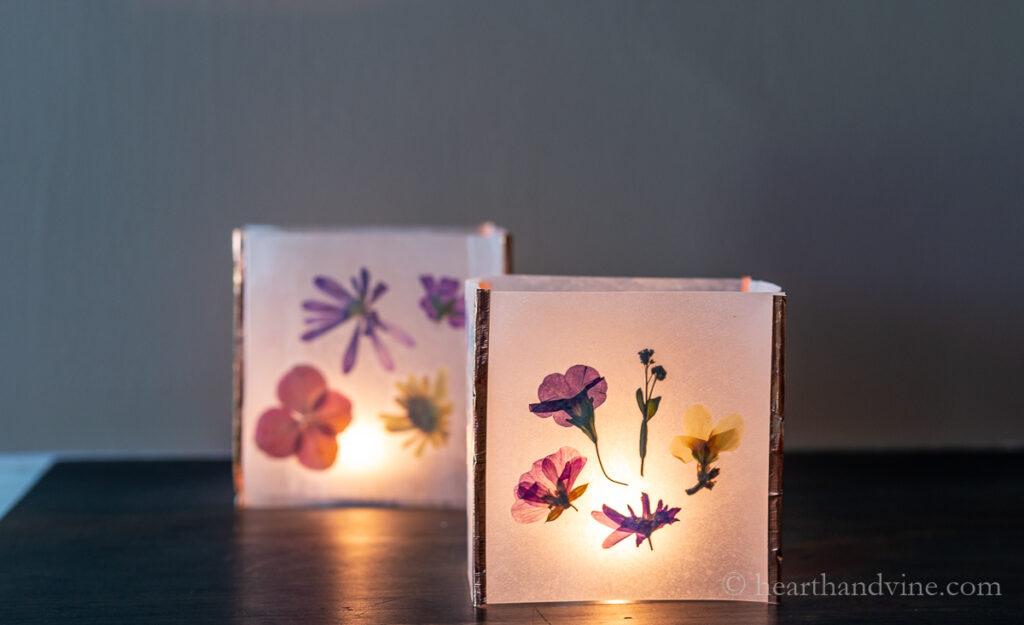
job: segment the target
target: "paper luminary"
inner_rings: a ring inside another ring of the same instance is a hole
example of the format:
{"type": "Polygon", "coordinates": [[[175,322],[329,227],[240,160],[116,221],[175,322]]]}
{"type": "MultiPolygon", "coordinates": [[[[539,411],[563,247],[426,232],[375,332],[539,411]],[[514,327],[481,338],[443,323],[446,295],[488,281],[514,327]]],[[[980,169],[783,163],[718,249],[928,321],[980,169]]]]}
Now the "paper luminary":
{"type": "Polygon", "coordinates": [[[775,602],[772,589],[779,575],[779,519],[782,437],[783,328],[785,296],[775,284],[749,280],[572,278],[532,276],[498,276],[466,282],[473,355],[470,503],[470,585],[475,605],[519,602],[720,599],[775,602]]]}
{"type": "Polygon", "coordinates": [[[507,271],[507,235],[489,223],[477,229],[291,229],[256,226],[237,230],[234,235],[236,315],[235,466],[237,501],[248,506],[276,506],[349,502],[457,507],[465,507],[466,332],[463,287],[468,276],[507,271]]]}

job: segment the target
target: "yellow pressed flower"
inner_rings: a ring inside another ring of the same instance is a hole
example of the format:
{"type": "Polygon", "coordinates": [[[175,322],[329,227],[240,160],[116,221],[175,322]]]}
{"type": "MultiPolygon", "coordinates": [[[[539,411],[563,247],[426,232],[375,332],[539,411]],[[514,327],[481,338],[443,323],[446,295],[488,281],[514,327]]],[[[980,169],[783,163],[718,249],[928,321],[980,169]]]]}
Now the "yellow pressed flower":
{"type": "Polygon", "coordinates": [[[709,465],[717,460],[720,453],[736,449],[740,444],[744,429],[744,423],[741,415],[733,413],[725,415],[713,427],[711,412],[705,407],[698,404],[687,409],[683,416],[684,435],[676,436],[671,442],[670,453],[686,464],[692,460],[697,462],[698,485],[686,491],[691,495],[701,488],[712,488],[714,484],[713,479],[720,473],[717,468],[711,469],[709,465]]]}
{"type": "Polygon", "coordinates": [[[438,448],[447,441],[449,433],[449,417],[454,405],[448,401],[446,383],[447,372],[442,368],[432,384],[426,376],[419,378],[411,375],[405,383],[400,382],[396,384],[399,394],[395,401],[403,410],[404,414],[382,414],[386,429],[391,432],[413,431],[413,436],[404,443],[405,447],[418,443],[415,453],[420,456],[428,442],[438,448]]]}

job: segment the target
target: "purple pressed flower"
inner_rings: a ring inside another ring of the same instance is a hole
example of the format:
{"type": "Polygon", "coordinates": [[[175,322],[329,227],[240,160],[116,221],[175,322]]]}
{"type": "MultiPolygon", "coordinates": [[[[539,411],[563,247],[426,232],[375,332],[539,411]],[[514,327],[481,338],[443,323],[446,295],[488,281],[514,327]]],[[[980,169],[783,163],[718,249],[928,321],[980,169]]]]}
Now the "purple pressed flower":
{"type": "Polygon", "coordinates": [[[546,375],[538,389],[538,397],[541,402],[529,405],[530,411],[542,418],[553,417],[556,423],[564,427],[578,426],[576,422],[588,401],[594,409],[604,403],[607,394],[608,384],[595,368],[584,365],[573,365],[564,374],[554,373],[546,375]]]}
{"type": "Polygon", "coordinates": [[[312,328],[302,335],[302,341],[311,341],[351,319],[356,319],[356,325],[342,361],[342,372],[348,374],[355,365],[360,334],[368,337],[374,347],[382,366],[389,371],[393,370],[394,364],[390,352],[381,340],[380,333],[386,333],[402,344],[410,347],[415,344],[413,339],[402,330],[381,320],[373,305],[389,289],[385,283],[377,282],[372,288],[368,270],[364,266],[358,276],[351,278],[352,293],[339,283],[326,276],[316,276],[313,281],[316,287],[335,301],[327,302],[308,299],[302,303],[303,310],[316,314],[304,320],[312,328]]]}
{"type": "Polygon", "coordinates": [[[553,373],[546,376],[537,390],[539,402],[529,404],[529,410],[541,418],[553,417],[557,424],[564,427],[577,427],[594,443],[598,462],[606,478],[615,483],[623,485],[627,484],[610,478],[604,468],[599,450],[594,410],[605,402],[608,386],[607,381],[592,367],[579,364],[571,367],[564,373],[553,373]]]}
{"type": "Polygon", "coordinates": [[[438,323],[447,318],[449,325],[454,328],[465,327],[465,303],[457,280],[449,277],[442,277],[438,280],[433,275],[421,275],[420,280],[425,290],[425,294],[419,303],[429,319],[438,323]]]}
{"type": "Polygon", "coordinates": [[[656,509],[652,512],[650,508],[650,499],[647,493],[642,493],[642,516],[637,516],[631,506],[627,506],[629,510],[629,516],[623,515],[606,505],[602,505],[602,511],[592,511],[592,517],[596,520],[614,530],[601,544],[604,549],[610,548],[629,536],[635,534],[637,548],[646,540],[653,551],[651,535],[655,530],[678,521],[676,517],[681,508],[669,508],[659,499],[656,509]]]}

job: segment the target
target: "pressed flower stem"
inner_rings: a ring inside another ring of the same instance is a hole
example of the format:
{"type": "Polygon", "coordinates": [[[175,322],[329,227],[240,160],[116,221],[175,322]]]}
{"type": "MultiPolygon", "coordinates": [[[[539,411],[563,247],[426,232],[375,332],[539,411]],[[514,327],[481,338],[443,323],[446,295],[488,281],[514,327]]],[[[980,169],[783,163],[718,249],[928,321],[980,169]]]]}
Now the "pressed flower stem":
{"type": "Polygon", "coordinates": [[[718,468],[711,468],[710,464],[700,464],[698,468],[698,483],[685,491],[687,495],[693,495],[703,488],[712,489],[715,484],[714,480],[720,472],[718,468]]]}
{"type": "Polygon", "coordinates": [[[594,439],[595,449],[600,468],[601,468],[602,472],[608,480],[619,485],[628,486],[628,484],[614,479],[609,476],[603,465],[603,461],[602,461],[597,440],[595,435],[594,439]]]}
{"type": "Polygon", "coordinates": [[[647,435],[647,412],[651,394],[649,369],[651,364],[648,362],[645,367],[644,407],[643,407],[641,433],[640,439],[641,477],[644,477],[644,471],[646,451],[647,435]]]}
{"type": "Polygon", "coordinates": [[[653,395],[653,391],[657,381],[656,377],[652,378],[649,373],[650,363],[645,366],[645,391],[640,441],[641,475],[643,478],[644,474],[645,460],[646,456],[648,423],[650,419],[647,412],[649,407],[651,398],[653,395]]]}
{"type": "Polygon", "coordinates": [[[644,470],[648,432],[648,420],[645,416],[641,424],[640,446],[641,468],[641,476],[644,477],[644,470]]]}

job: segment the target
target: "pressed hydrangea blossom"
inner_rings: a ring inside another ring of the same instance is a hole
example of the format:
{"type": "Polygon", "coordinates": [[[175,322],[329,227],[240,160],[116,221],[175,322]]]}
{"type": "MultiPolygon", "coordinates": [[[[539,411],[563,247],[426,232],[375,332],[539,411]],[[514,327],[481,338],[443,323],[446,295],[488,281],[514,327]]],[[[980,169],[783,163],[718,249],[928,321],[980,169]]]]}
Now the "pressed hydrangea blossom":
{"type": "Polygon", "coordinates": [[[425,294],[419,303],[429,319],[438,323],[446,319],[452,328],[462,328],[465,324],[465,304],[458,280],[448,277],[442,277],[438,279],[431,275],[421,275],[420,280],[425,290],[425,294]]]}
{"type": "Polygon", "coordinates": [[[301,336],[303,341],[311,341],[351,319],[356,319],[356,325],[342,361],[342,372],[348,374],[355,365],[360,335],[365,336],[372,342],[382,366],[389,371],[394,370],[394,362],[388,348],[381,340],[381,334],[387,334],[402,344],[411,347],[415,344],[414,340],[402,330],[382,320],[373,306],[388,289],[385,283],[379,281],[372,287],[368,270],[364,266],[358,276],[351,278],[352,293],[336,281],[326,276],[316,276],[313,281],[316,287],[335,301],[329,302],[308,299],[302,303],[303,309],[316,315],[305,320],[306,324],[313,327],[301,336]]]}
{"type": "Polygon", "coordinates": [[[394,401],[403,409],[403,414],[382,414],[386,429],[391,432],[413,431],[413,435],[402,445],[406,447],[418,442],[415,454],[420,456],[428,442],[438,448],[447,441],[449,434],[448,418],[453,409],[453,404],[448,401],[446,382],[446,371],[442,368],[432,385],[427,377],[420,379],[410,375],[407,382],[396,384],[400,394],[394,401]]]}
{"type": "Polygon", "coordinates": [[[627,485],[611,478],[604,469],[599,450],[595,419],[595,409],[605,402],[608,384],[594,368],[584,365],[573,365],[564,374],[553,373],[546,376],[538,389],[538,398],[542,401],[529,405],[529,410],[541,418],[553,417],[554,421],[564,427],[577,427],[594,443],[600,467],[606,478],[615,483],[623,485],[627,485]]]}
{"type": "Polygon", "coordinates": [[[276,392],[281,406],[267,410],[259,418],[255,434],[256,446],[271,457],[284,458],[294,454],[302,465],[315,470],[325,470],[334,463],[338,452],[337,435],[348,426],[352,418],[351,403],[346,397],[335,391],[329,389],[323,376],[316,368],[306,365],[293,367],[279,382],[276,392]]]}
{"type": "Polygon", "coordinates": [[[719,474],[719,468],[712,468],[711,464],[717,460],[720,453],[734,450],[739,446],[744,430],[744,422],[739,414],[726,414],[712,428],[712,417],[710,411],[702,405],[693,405],[683,414],[684,435],[675,437],[670,444],[670,453],[686,464],[694,459],[697,463],[698,484],[686,491],[688,495],[693,495],[702,488],[712,489],[715,484],[714,480],[719,474]]]}
{"type": "Polygon", "coordinates": [[[610,548],[631,535],[635,535],[637,548],[646,539],[652,551],[651,535],[655,530],[678,521],[676,517],[681,508],[669,508],[659,499],[656,509],[652,512],[650,506],[650,498],[646,492],[641,494],[642,514],[638,517],[631,506],[627,506],[630,516],[624,515],[604,504],[601,511],[592,511],[592,517],[596,520],[614,530],[601,544],[604,549],[610,548]]]}
{"type": "Polygon", "coordinates": [[[575,448],[564,446],[554,453],[534,462],[530,471],[522,474],[514,491],[516,500],[511,509],[512,516],[515,521],[522,524],[537,522],[544,518],[546,522],[554,521],[568,508],[578,509],[572,503],[586,492],[588,484],[584,484],[574,488],[575,482],[587,461],[575,448]]]}

